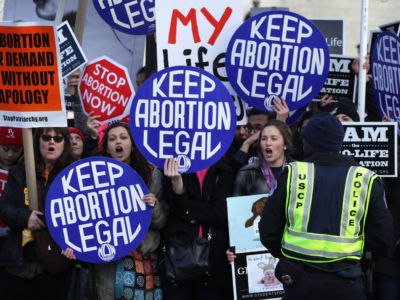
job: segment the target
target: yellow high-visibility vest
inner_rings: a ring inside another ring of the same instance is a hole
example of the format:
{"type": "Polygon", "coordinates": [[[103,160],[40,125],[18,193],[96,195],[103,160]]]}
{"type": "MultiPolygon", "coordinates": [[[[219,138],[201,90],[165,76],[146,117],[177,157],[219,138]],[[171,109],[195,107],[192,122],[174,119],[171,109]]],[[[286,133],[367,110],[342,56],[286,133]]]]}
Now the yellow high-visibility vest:
{"type": "Polygon", "coordinates": [[[348,171],[344,190],[339,234],[325,234],[309,232],[308,225],[313,197],[313,191],[315,167],[313,163],[295,162],[288,165],[288,174],[286,200],[286,215],[287,221],[282,241],[282,252],[284,256],[299,260],[313,262],[331,262],[343,259],[351,259],[360,260],[363,252],[364,242],[364,227],[368,209],[370,196],[373,182],[378,176],[373,172],[363,167],[357,166],[350,167],[348,171]]]}

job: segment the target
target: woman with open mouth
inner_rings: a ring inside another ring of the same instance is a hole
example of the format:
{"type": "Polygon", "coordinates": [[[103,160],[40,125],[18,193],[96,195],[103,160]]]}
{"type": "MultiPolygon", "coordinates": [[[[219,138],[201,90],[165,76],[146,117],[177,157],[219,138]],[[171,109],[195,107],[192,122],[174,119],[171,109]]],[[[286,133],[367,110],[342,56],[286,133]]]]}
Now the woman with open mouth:
{"type": "Polygon", "coordinates": [[[63,299],[67,292],[67,286],[73,263],[61,255],[61,250],[51,237],[45,225],[44,216],[45,201],[48,190],[56,176],[67,166],[74,161],[70,144],[70,134],[67,128],[36,128],[33,143],[36,171],[36,179],[38,190],[38,210],[29,209],[29,199],[27,191],[25,168],[23,161],[13,167],[9,172],[9,178],[0,201],[0,217],[10,229],[9,233],[0,250],[0,266],[9,266],[6,268],[8,277],[2,291],[2,299],[54,299],[56,294],[58,299],[63,299]]]}
{"type": "Polygon", "coordinates": [[[290,162],[289,154],[292,149],[292,141],[290,128],[283,122],[276,120],[271,120],[261,129],[258,144],[258,159],[241,168],[237,174],[233,196],[241,196],[271,193],[275,187],[276,181],[281,171],[283,166],[290,162]]]}
{"type": "Polygon", "coordinates": [[[163,177],[161,171],[147,162],[136,147],[133,140],[128,123],[114,122],[109,125],[105,130],[102,142],[102,155],[110,157],[127,164],[133,168],[140,176],[149,188],[150,193],[143,196],[142,200],[152,207],[152,218],[149,230],[140,245],[129,255],[114,262],[102,264],[95,264],[94,269],[97,282],[97,291],[100,300],[110,300],[126,298],[130,295],[143,299],[161,299],[162,293],[157,268],[157,256],[156,251],[160,242],[160,235],[159,231],[164,225],[167,219],[167,207],[161,200],[162,183],[163,177]],[[126,285],[120,280],[116,284],[116,277],[122,276],[121,271],[122,268],[123,273],[130,272],[137,279],[134,286],[126,285]]]}
{"type": "MultiPolygon", "coordinates": [[[[292,150],[292,138],[290,128],[284,123],[278,120],[269,120],[265,126],[261,129],[259,138],[257,143],[258,149],[258,158],[240,169],[238,172],[235,182],[233,196],[243,196],[263,194],[271,194],[276,187],[276,182],[284,166],[291,161],[289,154],[292,150]]],[[[249,218],[243,226],[247,227],[253,226],[256,218],[261,216],[267,197],[260,197],[249,210],[249,218]]],[[[236,257],[233,252],[228,249],[226,252],[228,261],[232,262],[236,257]]]]}

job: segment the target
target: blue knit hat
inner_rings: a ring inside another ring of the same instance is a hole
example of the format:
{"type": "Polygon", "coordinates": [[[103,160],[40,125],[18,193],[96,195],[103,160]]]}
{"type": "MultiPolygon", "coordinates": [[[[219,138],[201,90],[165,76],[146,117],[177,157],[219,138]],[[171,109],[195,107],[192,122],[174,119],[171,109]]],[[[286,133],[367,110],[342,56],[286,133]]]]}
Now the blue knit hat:
{"type": "Polygon", "coordinates": [[[321,152],[340,152],[344,136],[344,129],[340,121],[334,116],[328,113],[322,113],[317,115],[312,118],[301,132],[300,135],[314,150],[321,152]]]}

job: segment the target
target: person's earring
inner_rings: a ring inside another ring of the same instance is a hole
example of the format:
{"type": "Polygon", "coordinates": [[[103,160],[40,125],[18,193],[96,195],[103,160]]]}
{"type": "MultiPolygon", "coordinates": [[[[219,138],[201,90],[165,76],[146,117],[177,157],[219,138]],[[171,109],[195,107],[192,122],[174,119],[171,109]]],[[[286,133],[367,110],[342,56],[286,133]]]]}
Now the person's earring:
{"type": "Polygon", "coordinates": [[[287,147],[285,145],[283,149],[286,150],[287,150],[287,147]]]}

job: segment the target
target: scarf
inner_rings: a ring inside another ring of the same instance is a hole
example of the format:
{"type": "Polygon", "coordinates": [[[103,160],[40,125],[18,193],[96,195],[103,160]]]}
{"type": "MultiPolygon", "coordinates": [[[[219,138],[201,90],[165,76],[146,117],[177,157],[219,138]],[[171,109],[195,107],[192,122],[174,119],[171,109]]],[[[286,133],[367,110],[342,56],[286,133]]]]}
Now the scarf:
{"type": "MultiPolygon", "coordinates": [[[[263,174],[269,188],[271,190],[274,188],[276,180],[275,179],[272,171],[270,167],[265,159],[263,159],[261,165],[261,170],[263,174]]],[[[285,157],[282,166],[282,167],[288,164],[285,157]]]]}

